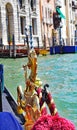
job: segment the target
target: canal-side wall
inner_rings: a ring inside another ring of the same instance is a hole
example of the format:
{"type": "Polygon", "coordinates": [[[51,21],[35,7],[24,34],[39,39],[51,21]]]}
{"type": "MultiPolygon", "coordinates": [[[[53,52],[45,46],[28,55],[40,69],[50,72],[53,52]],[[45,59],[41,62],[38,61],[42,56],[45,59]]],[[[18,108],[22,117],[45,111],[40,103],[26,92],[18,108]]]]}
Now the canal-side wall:
{"type": "Polygon", "coordinates": [[[77,46],[53,46],[55,47],[50,47],[50,54],[62,54],[73,53],[77,53],[77,46]]]}

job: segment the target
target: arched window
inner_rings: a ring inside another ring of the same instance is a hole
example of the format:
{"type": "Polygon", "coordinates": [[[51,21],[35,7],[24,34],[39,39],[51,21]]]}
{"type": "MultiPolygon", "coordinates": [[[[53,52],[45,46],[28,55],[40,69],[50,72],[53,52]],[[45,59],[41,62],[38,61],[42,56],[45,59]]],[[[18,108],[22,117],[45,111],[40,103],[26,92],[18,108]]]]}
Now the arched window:
{"type": "Polygon", "coordinates": [[[30,1],[32,11],[35,11],[36,9],[36,0],[31,0],[31,3],[30,1]]]}
{"type": "Polygon", "coordinates": [[[25,0],[19,0],[20,8],[24,8],[25,6],[25,0]]]}

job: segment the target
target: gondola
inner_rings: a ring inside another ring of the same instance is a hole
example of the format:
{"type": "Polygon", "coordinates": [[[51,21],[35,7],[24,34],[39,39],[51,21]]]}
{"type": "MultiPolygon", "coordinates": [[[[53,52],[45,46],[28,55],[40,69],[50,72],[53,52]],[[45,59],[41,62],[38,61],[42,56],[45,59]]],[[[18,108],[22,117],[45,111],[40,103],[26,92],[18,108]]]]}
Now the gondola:
{"type": "MultiPolygon", "coordinates": [[[[24,121],[25,121],[24,117],[22,114],[18,115],[20,114],[17,114],[17,103],[12,95],[9,91],[5,85],[4,87],[4,73],[3,66],[4,65],[0,64],[0,121],[2,121],[2,119],[4,120],[4,123],[5,121],[6,123],[5,118],[4,119],[2,118],[5,117],[6,117],[8,120],[9,115],[8,117],[9,114],[11,118],[11,116],[14,116],[16,120],[15,121],[17,121],[19,125],[20,123],[22,130],[24,129],[23,124],[24,126],[24,121]]],[[[0,125],[0,129],[2,130],[2,128],[0,125]]],[[[9,119],[8,122],[11,122],[9,119]]],[[[13,119],[14,120],[14,118],[12,117],[13,119]]],[[[7,127],[6,125],[5,127],[7,127]]],[[[12,130],[12,128],[10,129],[12,130]]],[[[2,125],[2,122],[1,123],[2,125]]]]}
{"type": "MultiPolygon", "coordinates": [[[[22,86],[17,86],[17,101],[15,101],[15,100],[6,87],[0,87],[2,89],[1,92],[1,109],[4,113],[4,111],[8,111],[8,112],[12,113],[21,126],[23,130],[43,130],[41,129],[48,130],[76,130],[74,124],[70,121],[60,116],[56,107],[56,105],[53,98],[51,94],[48,90],[49,85],[47,84],[43,85],[41,79],[37,77],[37,56],[35,51],[33,47],[32,49],[29,50],[28,57],[28,63],[25,65],[23,65],[25,80],[25,87],[23,92],[22,90],[22,86]],[[49,112],[51,113],[48,113],[47,107],[48,105],[49,112]],[[30,72],[28,76],[28,68],[30,72]]],[[[1,82],[3,78],[3,74],[1,77],[1,82]]],[[[0,86],[4,86],[2,82],[2,83],[0,86]]]]}

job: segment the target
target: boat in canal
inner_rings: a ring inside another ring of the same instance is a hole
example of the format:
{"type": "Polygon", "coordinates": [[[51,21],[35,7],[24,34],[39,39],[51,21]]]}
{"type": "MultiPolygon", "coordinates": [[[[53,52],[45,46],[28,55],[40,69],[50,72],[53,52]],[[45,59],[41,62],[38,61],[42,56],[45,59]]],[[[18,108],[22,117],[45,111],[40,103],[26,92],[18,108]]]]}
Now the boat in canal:
{"type": "MultiPolygon", "coordinates": [[[[18,115],[20,114],[17,114],[17,104],[14,98],[7,88],[8,87],[4,86],[4,73],[3,66],[4,65],[0,64],[0,121],[1,121],[4,121],[5,123],[5,125],[7,125],[6,122],[10,120],[12,119],[12,121],[10,121],[12,126],[10,127],[13,127],[15,126],[13,125],[14,121],[19,124],[14,124],[17,125],[20,124],[22,129],[23,130],[23,125],[25,120],[24,119],[23,115],[22,114],[18,115]],[[15,118],[13,118],[14,115],[15,118]],[[7,120],[5,118],[6,116],[7,120]]],[[[11,128],[7,126],[4,126],[2,123],[2,122],[1,123],[2,126],[0,128],[2,130],[6,128],[7,127],[9,128],[7,129],[11,128]]],[[[14,127],[16,128],[17,128],[16,126],[14,127]]],[[[12,128],[10,129],[12,130],[12,128]]],[[[16,129],[18,130],[20,129],[16,129]]],[[[10,123],[9,124],[10,126],[10,123]]]]}
{"type": "Polygon", "coordinates": [[[37,75],[37,56],[35,50],[32,48],[33,49],[29,50],[28,57],[28,63],[25,65],[23,65],[25,80],[25,87],[23,92],[22,87],[23,86],[17,86],[17,100],[16,102],[13,96],[12,96],[6,87],[4,87],[3,76],[3,66],[2,69],[2,73],[0,74],[1,78],[0,88],[2,89],[1,92],[1,107],[0,107],[3,112],[7,111],[13,114],[14,116],[22,127],[22,129],[27,130],[42,130],[40,129],[48,130],[46,129],[59,130],[57,129],[61,130],[65,129],[66,130],[75,130],[75,128],[74,124],[70,121],[60,116],[56,107],[56,105],[51,94],[48,90],[49,85],[47,84],[46,83],[43,87],[42,80],[43,79],[38,78],[37,75]],[[50,113],[48,115],[47,105],[49,110],[50,113]],[[30,72],[28,75],[28,68],[30,72]]]}

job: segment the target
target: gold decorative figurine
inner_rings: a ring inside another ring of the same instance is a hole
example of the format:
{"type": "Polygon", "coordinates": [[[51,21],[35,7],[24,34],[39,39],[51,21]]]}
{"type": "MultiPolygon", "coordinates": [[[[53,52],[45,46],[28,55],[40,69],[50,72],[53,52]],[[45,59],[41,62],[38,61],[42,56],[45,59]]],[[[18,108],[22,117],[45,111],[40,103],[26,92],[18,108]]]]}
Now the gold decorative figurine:
{"type": "Polygon", "coordinates": [[[25,73],[25,80],[26,86],[24,92],[22,92],[22,90],[21,86],[18,86],[17,89],[17,96],[18,108],[17,110],[19,114],[21,113],[25,113],[25,121],[26,119],[25,126],[24,124],[26,130],[31,130],[32,127],[34,123],[38,118],[40,115],[40,110],[39,99],[35,90],[36,86],[37,87],[35,83],[36,83],[37,67],[37,56],[35,50],[32,48],[29,53],[28,56],[28,61],[27,65],[25,65],[23,66],[25,73]],[[30,70],[31,71],[29,76],[27,79],[27,68],[30,69],[30,70]]]}

